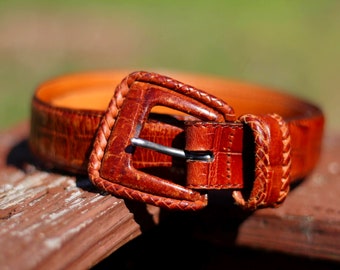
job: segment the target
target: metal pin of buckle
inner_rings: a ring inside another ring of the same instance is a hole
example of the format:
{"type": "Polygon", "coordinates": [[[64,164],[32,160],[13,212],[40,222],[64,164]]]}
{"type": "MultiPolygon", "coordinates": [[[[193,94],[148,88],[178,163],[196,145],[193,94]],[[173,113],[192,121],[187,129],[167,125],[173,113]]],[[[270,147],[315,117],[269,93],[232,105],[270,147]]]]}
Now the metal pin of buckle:
{"type": "Polygon", "coordinates": [[[170,147],[139,138],[131,138],[131,141],[130,139],[132,145],[141,147],[149,149],[168,155],[175,157],[177,157],[190,160],[196,160],[209,162],[213,159],[213,155],[211,152],[207,151],[194,151],[186,151],[181,149],[170,147]]]}

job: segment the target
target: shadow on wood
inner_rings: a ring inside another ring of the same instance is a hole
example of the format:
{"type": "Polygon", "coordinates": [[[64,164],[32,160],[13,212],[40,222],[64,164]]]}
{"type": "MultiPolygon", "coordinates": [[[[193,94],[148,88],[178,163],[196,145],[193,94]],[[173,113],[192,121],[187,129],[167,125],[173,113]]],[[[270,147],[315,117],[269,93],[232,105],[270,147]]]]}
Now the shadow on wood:
{"type": "Polygon", "coordinates": [[[276,209],[263,209],[249,214],[234,206],[229,192],[212,192],[210,204],[205,210],[197,212],[172,212],[135,202],[123,200],[97,190],[86,176],[70,175],[42,167],[29,151],[27,144],[28,124],[24,123],[0,135],[1,156],[0,163],[0,215],[1,219],[0,238],[0,262],[4,269],[89,269],[105,269],[113,267],[123,269],[134,269],[143,267],[168,269],[180,266],[201,269],[218,269],[223,266],[256,266],[266,269],[278,264],[281,268],[294,266],[319,266],[329,270],[340,265],[340,167],[338,154],[340,149],[340,134],[327,134],[323,152],[319,165],[311,175],[292,190],[284,204],[276,209]]]}

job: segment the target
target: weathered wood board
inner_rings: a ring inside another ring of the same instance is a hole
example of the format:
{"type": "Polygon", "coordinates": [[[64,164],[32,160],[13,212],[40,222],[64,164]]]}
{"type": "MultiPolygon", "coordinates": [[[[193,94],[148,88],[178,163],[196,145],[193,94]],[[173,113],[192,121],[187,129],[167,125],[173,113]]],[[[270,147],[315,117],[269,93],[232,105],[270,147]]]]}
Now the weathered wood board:
{"type": "MultiPolygon", "coordinates": [[[[92,266],[124,244],[137,236],[141,233],[141,225],[136,222],[133,215],[126,206],[123,200],[102,194],[91,185],[88,179],[37,170],[31,163],[32,159],[27,148],[27,140],[28,129],[27,125],[20,125],[15,129],[1,134],[0,139],[1,152],[0,157],[0,245],[1,249],[0,256],[1,269],[85,269],[92,266]]],[[[145,210],[146,219],[153,216],[151,209],[149,214],[145,210]]]]}
{"type": "Polygon", "coordinates": [[[248,247],[325,260],[340,262],[340,133],[327,133],[324,142],[324,147],[319,164],[312,174],[292,190],[284,204],[280,208],[259,210],[254,213],[244,213],[234,207],[227,206],[230,200],[216,196],[214,203],[205,210],[194,213],[171,212],[161,211],[157,208],[126,201],[100,192],[92,186],[87,178],[46,171],[37,168],[27,146],[27,139],[29,128],[26,122],[0,134],[0,266],[4,269],[88,269],[136,237],[153,228],[166,225],[165,235],[180,237],[184,241],[190,239],[203,239],[207,245],[224,245],[234,247],[248,247]]]}

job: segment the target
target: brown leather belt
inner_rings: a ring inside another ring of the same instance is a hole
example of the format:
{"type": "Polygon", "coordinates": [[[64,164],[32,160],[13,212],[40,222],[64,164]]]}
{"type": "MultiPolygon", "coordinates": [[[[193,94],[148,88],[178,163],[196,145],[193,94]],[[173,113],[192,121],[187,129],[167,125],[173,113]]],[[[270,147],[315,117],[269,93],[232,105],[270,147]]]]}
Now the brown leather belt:
{"type": "Polygon", "coordinates": [[[206,206],[208,201],[207,190],[230,189],[236,203],[246,209],[252,210],[263,207],[275,207],[281,204],[286,197],[292,182],[303,178],[315,167],[319,156],[323,134],[324,118],[322,111],[316,106],[293,96],[258,86],[231,81],[215,77],[196,74],[170,73],[171,78],[156,73],[142,72],[127,73],[123,71],[72,74],[47,81],[38,87],[32,101],[30,144],[33,153],[45,163],[69,172],[88,175],[96,186],[114,195],[170,209],[197,210],[206,206]]]}

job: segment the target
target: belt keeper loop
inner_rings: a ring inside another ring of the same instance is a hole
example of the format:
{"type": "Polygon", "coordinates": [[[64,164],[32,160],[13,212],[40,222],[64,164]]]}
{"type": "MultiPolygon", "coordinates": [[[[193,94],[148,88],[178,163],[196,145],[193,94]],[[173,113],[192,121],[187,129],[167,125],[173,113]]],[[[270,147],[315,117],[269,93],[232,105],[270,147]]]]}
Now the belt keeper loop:
{"type": "Polygon", "coordinates": [[[249,125],[253,133],[255,142],[255,177],[252,189],[249,198],[244,198],[242,191],[234,191],[233,196],[237,204],[246,209],[250,210],[254,210],[258,208],[269,207],[277,207],[284,201],[289,191],[290,176],[291,168],[291,140],[288,126],[281,116],[274,114],[259,116],[248,114],[240,117],[240,121],[247,125],[249,125]]]}

